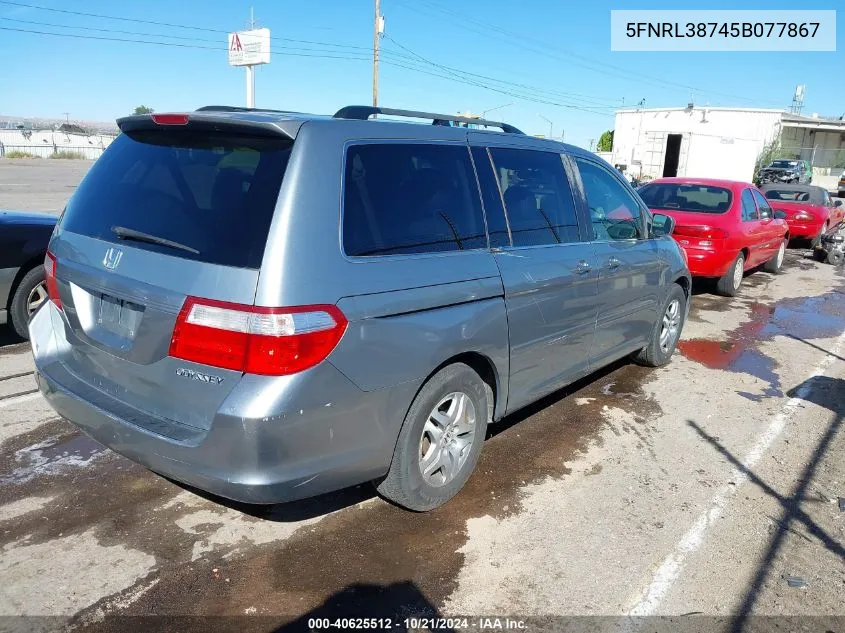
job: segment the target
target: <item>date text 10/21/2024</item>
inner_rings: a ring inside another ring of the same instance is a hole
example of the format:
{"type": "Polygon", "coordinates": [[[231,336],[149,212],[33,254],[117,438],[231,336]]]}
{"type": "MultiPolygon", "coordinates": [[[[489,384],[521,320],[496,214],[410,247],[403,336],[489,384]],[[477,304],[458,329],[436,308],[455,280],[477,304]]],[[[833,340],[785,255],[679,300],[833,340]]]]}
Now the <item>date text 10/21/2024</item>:
{"type": "Polygon", "coordinates": [[[389,630],[395,627],[407,630],[459,630],[466,629],[489,630],[526,630],[525,621],[520,619],[493,617],[463,618],[411,617],[400,620],[394,620],[390,618],[312,618],[308,620],[308,627],[310,631],[338,629],[389,630]]]}

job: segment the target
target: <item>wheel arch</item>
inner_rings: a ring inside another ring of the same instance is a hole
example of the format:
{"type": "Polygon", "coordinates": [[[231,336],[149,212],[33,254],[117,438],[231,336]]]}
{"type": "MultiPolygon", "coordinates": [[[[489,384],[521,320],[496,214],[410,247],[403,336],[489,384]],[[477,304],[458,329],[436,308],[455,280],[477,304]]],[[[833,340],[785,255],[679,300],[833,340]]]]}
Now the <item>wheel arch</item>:
{"type": "Polygon", "coordinates": [[[15,276],[10,287],[5,307],[7,310],[11,308],[11,304],[19,286],[24,277],[33,269],[43,264],[44,258],[43,256],[33,256],[22,264],[15,276]]]}
{"type": "Polygon", "coordinates": [[[446,360],[435,368],[423,381],[423,386],[434,375],[448,365],[459,363],[464,363],[476,372],[488,388],[488,421],[492,422],[501,417],[501,413],[504,409],[504,403],[499,403],[498,398],[502,392],[499,373],[493,361],[487,356],[475,351],[467,351],[455,355],[446,360]]]}

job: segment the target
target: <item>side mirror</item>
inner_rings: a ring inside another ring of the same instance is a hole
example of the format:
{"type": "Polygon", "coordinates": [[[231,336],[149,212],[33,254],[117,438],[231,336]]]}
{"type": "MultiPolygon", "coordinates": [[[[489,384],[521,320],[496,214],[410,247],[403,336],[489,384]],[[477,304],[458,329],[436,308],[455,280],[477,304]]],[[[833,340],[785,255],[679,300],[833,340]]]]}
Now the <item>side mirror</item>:
{"type": "Polygon", "coordinates": [[[779,210],[775,210],[774,213],[774,218],[777,219],[781,219],[786,220],[788,216],[787,215],[784,211],[779,210]]]}
{"type": "Polygon", "coordinates": [[[833,202],[833,206],[835,207],[839,207],[843,206],[843,201],[840,199],[838,199],[833,202]]]}
{"type": "Polygon", "coordinates": [[[652,237],[659,237],[668,236],[672,234],[675,228],[676,223],[674,219],[670,216],[658,213],[653,215],[652,222],[652,237]]]}

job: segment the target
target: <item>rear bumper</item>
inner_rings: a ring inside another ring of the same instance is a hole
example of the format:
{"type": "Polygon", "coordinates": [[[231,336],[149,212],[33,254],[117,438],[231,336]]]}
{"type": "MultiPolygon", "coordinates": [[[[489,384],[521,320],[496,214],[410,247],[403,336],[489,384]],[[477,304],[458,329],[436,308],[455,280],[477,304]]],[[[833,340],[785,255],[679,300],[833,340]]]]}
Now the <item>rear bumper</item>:
{"type": "Polygon", "coordinates": [[[132,408],[74,375],[63,360],[70,351],[61,328],[62,317],[50,302],[37,312],[30,325],[37,380],[41,392],[56,411],[98,442],[158,473],[219,496],[247,503],[276,503],[308,497],[372,480],[386,474],[405,411],[400,404],[414,395],[417,385],[406,384],[373,392],[362,392],[327,361],[297,376],[277,377],[245,376],[220,407],[208,431],[155,418],[132,408]]]}
{"type": "Polygon", "coordinates": [[[736,253],[732,253],[724,250],[713,250],[701,248],[690,248],[682,246],[686,253],[688,261],[688,267],[693,277],[720,277],[724,275],[733,263],[736,257],[736,253]]]}
{"type": "Polygon", "coordinates": [[[815,222],[796,222],[788,221],[789,232],[790,238],[815,238],[821,233],[824,222],[820,220],[815,222]]]}

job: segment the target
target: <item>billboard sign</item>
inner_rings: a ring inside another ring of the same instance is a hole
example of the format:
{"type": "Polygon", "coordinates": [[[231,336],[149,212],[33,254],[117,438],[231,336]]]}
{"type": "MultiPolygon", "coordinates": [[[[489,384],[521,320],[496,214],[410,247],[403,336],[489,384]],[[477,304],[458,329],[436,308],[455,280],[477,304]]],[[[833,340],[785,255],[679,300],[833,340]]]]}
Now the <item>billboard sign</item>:
{"type": "Polygon", "coordinates": [[[270,30],[265,28],[229,33],[228,38],[228,58],[230,66],[249,66],[270,63],[270,30]]]}

